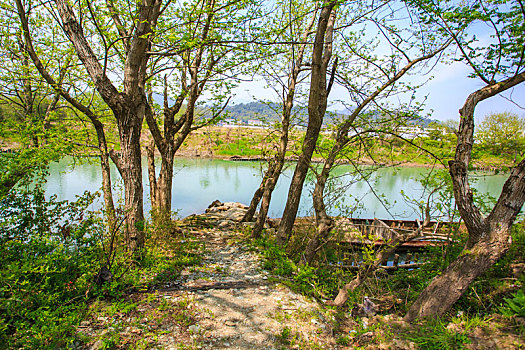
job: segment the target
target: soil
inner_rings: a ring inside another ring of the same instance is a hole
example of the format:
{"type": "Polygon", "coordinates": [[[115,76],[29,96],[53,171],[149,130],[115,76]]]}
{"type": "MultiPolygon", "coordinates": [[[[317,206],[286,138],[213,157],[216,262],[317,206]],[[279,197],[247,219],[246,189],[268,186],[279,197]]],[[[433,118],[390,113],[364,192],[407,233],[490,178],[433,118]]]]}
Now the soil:
{"type": "Polygon", "coordinates": [[[262,270],[260,257],[239,241],[231,229],[223,230],[213,229],[201,231],[199,239],[207,243],[202,265],[185,268],[177,280],[147,296],[146,293],[135,293],[127,298],[139,305],[133,312],[119,312],[108,316],[107,309],[98,305],[91,308],[99,310],[81,324],[80,332],[92,338],[87,348],[100,349],[106,347],[109,339],[108,332],[116,332],[120,345],[137,344],[139,337],[147,343],[146,348],[170,349],[277,349],[286,348],[307,349],[312,348],[337,349],[332,332],[332,317],[324,313],[322,307],[316,302],[292,291],[272,278],[266,271],[262,270]],[[181,307],[187,308],[184,312],[179,311],[181,307]]]}
{"type": "MultiPolygon", "coordinates": [[[[135,291],[123,299],[93,303],[87,316],[78,329],[83,341],[76,348],[89,349],[126,348],[141,349],[373,349],[419,349],[406,334],[417,334],[418,338],[437,335],[421,333],[416,326],[403,322],[400,315],[386,314],[396,300],[375,300],[379,315],[353,316],[354,310],[346,310],[336,315],[335,311],[290,289],[262,268],[262,259],[242,236],[242,225],[237,222],[244,207],[236,203],[213,203],[205,214],[188,217],[183,225],[197,242],[204,242],[206,248],[198,252],[203,255],[202,264],[187,267],[154,290],[135,291]]],[[[510,320],[498,315],[480,321],[476,326],[466,323],[465,319],[449,323],[442,333],[459,334],[467,340],[464,349],[522,349],[525,345],[522,335],[525,323],[522,318],[510,320]]]]}

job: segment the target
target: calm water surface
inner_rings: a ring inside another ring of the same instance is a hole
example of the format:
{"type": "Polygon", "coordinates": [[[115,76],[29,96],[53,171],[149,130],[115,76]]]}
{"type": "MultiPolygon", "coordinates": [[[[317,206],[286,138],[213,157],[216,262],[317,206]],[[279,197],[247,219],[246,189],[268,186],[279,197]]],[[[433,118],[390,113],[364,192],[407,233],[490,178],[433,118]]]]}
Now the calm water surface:
{"type": "MultiPolygon", "coordinates": [[[[196,159],[186,159],[176,158],[175,163],[172,206],[181,218],[194,213],[202,213],[213,200],[234,201],[248,204],[254,192],[259,186],[265,164],[257,162],[238,162],[222,160],[196,159]]],[[[333,196],[332,214],[342,213],[363,218],[406,218],[413,219],[419,216],[418,212],[405,201],[403,194],[412,198],[422,198],[423,188],[419,180],[429,173],[431,169],[410,167],[404,168],[381,168],[366,181],[353,182],[354,177],[347,174],[355,169],[349,165],[337,167],[334,173],[334,188],[346,186],[333,196]]],[[[97,163],[76,163],[70,158],[65,158],[59,162],[51,165],[45,194],[51,195],[56,194],[59,199],[73,200],[85,191],[98,191],[101,186],[101,173],[97,163]]],[[[294,164],[289,164],[278,184],[273,196],[269,214],[273,217],[280,217],[286,201],[288,188],[293,171],[294,164]]],[[[493,196],[499,196],[506,175],[490,175],[481,173],[476,176],[477,180],[474,187],[481,193],[487,193],[493,196]]],[[[303,193],[299,215],[303,216],[312,214],[312,204],[310,191],[314,188],[311,181],[307,181],[303,193]]],[[[149,198],[149,187],[145,160],[143,171],[145,198],[149,198]]],[[[118,172],[112,168],[113,181],[118,187],[122,188],[118,172]]],[[[146,200],[145,209],[149,212],[150,204],[146,200]]],[[[100,201],[94,208],[101,205],[100,201]]]]}

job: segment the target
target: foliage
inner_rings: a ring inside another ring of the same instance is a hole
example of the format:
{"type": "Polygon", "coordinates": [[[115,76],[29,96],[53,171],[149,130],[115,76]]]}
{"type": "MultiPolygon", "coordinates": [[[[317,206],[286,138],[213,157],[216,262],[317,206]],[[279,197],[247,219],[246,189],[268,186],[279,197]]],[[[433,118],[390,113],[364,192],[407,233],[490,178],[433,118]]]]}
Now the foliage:
{"type": "Polygon", "coordinates": [[[503,112],[501,113],[493,113],[486,116],[479,126],[478,130],[478,134],[483,146],[492,152],[492,154],[497,155],[503,153],[507,153],[514,156],[514,162],[525,145],[525,135],[522,133],[525,128],[525,120],[516,114],[509,112],[503,112]]]}
{"type": "Polygon", "coordinates": [[[103,225],[87,208],[95,198],[93,194],[86,193],[74,202],[58,201],[53,196],[46,201],[41,181],[34,185],[13,190],[0,203],[0,313],[1,320],[0,335],[1,343],[9,347],[44,348],[67,345],[75,339],[75,326],[80,320],[82,309],[77,302],[84,300],[91,285],[93,275],[96,270],[101,251],[100,238],[103,231],[103,225]]]}
{"type": "Polygon", "coordinates": [[[418,327],[414,327],[414,332],[406,337],[424,349],[434,349],[438,350],[447,349],[453,350],[460,349],[465,349],[466,344],[470,343],[470,340],[466,334],[466,331],[462,332],[457,332],[447,328],[447,323],[439,319],[435,319],[427,322],[418,327]]]}
{"type": "Polygon", "coordinates": [[[253,243],[260,250],[264,260],[262,267],[280,277],[281,281],[300,293],[318,298],[327,298],[327,295],[334,293],[340,287],[341,277],[338,273],[334,273],[327,269],[305,265],[298,265],[299,257],[292,259],[284,249],[279,247],[269,238],[264,235],[253,243]]]}
{"type": "Polygon", "coordinates": [[[525,317],[525,295],[522,289],[513,294],[511,298],[505,298],[505,306],[500,308],[503,315],[508,316],[512,316],[517,315],[515,316],[525,317]]]}

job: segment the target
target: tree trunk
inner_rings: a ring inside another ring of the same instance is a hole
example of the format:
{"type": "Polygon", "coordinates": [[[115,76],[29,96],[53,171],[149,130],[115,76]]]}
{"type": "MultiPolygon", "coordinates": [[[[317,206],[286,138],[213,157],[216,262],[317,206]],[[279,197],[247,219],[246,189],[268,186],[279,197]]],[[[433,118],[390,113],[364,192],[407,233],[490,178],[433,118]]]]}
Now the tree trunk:
{"type": "Polygon", "coordinates": [[[511,244],[511,240],[509,228],[495,228],[483,233],[486,238],[475,244],[470,248],[463,251],[462,255],[452,263],[448,267],[442,274],[434,278],[428,287],[421,293],[416,301],[410,308],[404,319],[406,322],[412,322],[417,319],[423,319],[443,315],[463,294],[474,280],[488,269],[503,256],[511,244]]]}
{"type": "Polygon", "coordinates": [[[328,65],[331,59],[333,26],[335,21],[335,13],[334,8],[336,1],[325,2],[320,14],[314,44],[312,58],[312,68],[308,109],[309,120],[302,148],[302,152],[299,157],[289,189],[287,201],[277,233],[276,242],[279,246],[284,246],[287,242],[293,226],[297,213],[300,201],[303,186],[309,167],[323,121],[324,115],[326,111],[328,94],[326,77],[328,65]]]}
{"type": "MultiPolygon", "coordinates": [[[[272,165],[273,164],[269,163],[269,168],[265,171],[264,176],[259,187],[254,194],[251,200],[247,211],[243,217],[241,221],[244,222],[249,222],[253,221],[253,218],[263,195],[267,180],[269,176],[272,165]]],[[[252,233],[253,235],[253,230],[252,233]]]]}
{"type": "MultiPolygon", "coordinates": [[[[150,105],[147,106],[146,119],[155,144],[161,155],[161,167],[159,175],[155,180],[155,173],[150,171],[150,184],[154,184],[155,188],[152,198],[152,209],[159,220],[164,223],[166,219],[171,220],[171,210],[174,156],[189,134],[198,127],[193,126],[194,121],[195,107],[213,67],[220,61],[216,59],[205,68],[205,77],[198,79],[203,56],[205,52],[206,46],[202,45],[197,50],[194,57],[190,59],[189,50],[185,59],[185,65],[182,69],[181,80],[182,89],[173,106],[169,107],[167,76],[164,80],[164,136],[161,132],[150,105]],[[180,110],[187,97],[186,112],[175,122],[175,116],[180,110]],[[190,76],[190,86],[186,83],[187,72],[190,76]]],[[[206,15],[205,22],[200,39],[204,42],[208,36],[214,16],[215,0],[208,0],[206,10],[202,13],[206,15]]]]}
{"type": "Polygon", "coordinates": [[[162,160],[161,168],[158,179],[156,184],[157,188],[156,208],[161,216],[166,219],[171,217],[172,187],[173,176],[174,160],[174,155],[169,152],[168,157],[162,160]]]}
{"type": "MultiPolygon", "coordinates": [[[[282,158],[280,155],[276,161],[267,172],[269,174],[264,186],[264,190],[262,195],[261,206],[258,216],[252,231],[252,237],[259,238],[264,227],[267,217],[273,191],[274,190],[282,170],[284,163],[284,155],[282,158]]],[[[282,156],[285,154],[281,152],[282,156]]],[[[287,150],[284,148],[284,152],[287,150]]]]}
{"type": "Polygon", "coordinates": [[[243,219],[251,219],[245,221],[251,221],[258,205],[262,198],[261,207],[258,218],[252,232],[252,237],[257,238],[260,236],[266,220],[273,191],[274,190],[284,166],[289,138],[290,120],[291,118],[295,95],[299,75],[303,66],[303,59],[308,37],[315,22],[316,16],[318,10],[317,7],[312,16],[311,20],[306,27],[302,35],[302,43],[298,49],[296,61],[292,62],[293,68],[289,75],[288,91],[283,106],[281,121],[281,132],[279,148],[272,162],[271,161],[259,188],[255,193],[250,204],[248,211],[243,219]]]}
{"type": "Polygon", "coordinates": [[[510,230],[525,201],[525,160],[521,161],[511,172],[494,207],[488,216],[484,218],[478,207],[474,204],[473,193],[468,182],[468,171],[474,139],[474,109],[479,102],[496,95],[525,81],[525,72],[496,83],[492,83],[470,94],[460,110],[461,119],[457,134],[458,138],[454,160],[449,161],[449,170],[452,180],[455,200],[460,214],[467,228],[469,237],[464,250],[456,260],[440,275],[434,278],[430,284],[421,294],[409,310],[405,317],[406,321],[411,322],[417,319],[426,318],[442,315],[460,298],[471,283],[495,263],[508,249],[511,243],[510,230]]]}
{"type": "Polygon", "coordinates": [[[112,158],[118,169],[123,181],[125,189],[125,204],[124,208],[126,217],[125,234],[125,239],[130,250],[137,253],[144,245],[144,230],[143,197],[142,172],[140,138],[140,133],[142,125],[142,118],[139,114],[142,109],[143,113],[144,106],[134,111],[139,113],[128,112],[128,115],[117,118],[118,123],[121,149],[119,153],[111,152],[112,158]]]}
{"type": "Polygon", "coordinates": [[[322,172],[318,178],[313,194],[313,204],[316,215],[316,231],[313,236],[308,242],[302,258],[302,264],[312,264],[312,263],[321,244],[329,235],[334,225],[333,219],[327,214],[323,196],[326,183],[328,179],[330,166],[324,167],[322,172]]]}
{"type": "MultiPolygon", "coordinates": [[[[398,246],[404,243],[412,240],[422,234],[423,230],[430,222],[430,215],[427,207],[426,216],[423,223],[419,226],[417,230],[408,235],[400,234],[393,229],[388,229],[394,234],[394,238],[388,242],[387,247],[381,249],[372,261],[363,261],[360,266],[356,276],[347,284],[341,288],[333,302],[329,302],[328,304],[338,306],[343,306],[346,302],[348,298],[348,292],[354,291],[357,288],[379,268],[382,262],[394,253],[398,246]]],[[[387,227],[386,224],[382,223],[387,227]]]]}
{"type": "Polygon", "coordinates": [[[148,176],[150,187],[150,199],[152,211],[154,207],[156,207],[158,201],[157,198],[157,187],[156,178],[155,155],[155,143],[152,139],[146,147],[147,160],[148,168],[148,176]]]}
{"type": "Polygon", "coordinates": [[[102,176],[102,187],[105,206],[105,213],[108,229],[108,233],[111,234],[115,233],[117,229],[116,227],[117,223],[116,215],[112,193],[112,187],[110,165],[109,158],[110,158],[102,122],[97,119],[93,119],[93,123],[97,136],[100,157],[102,176]]]}

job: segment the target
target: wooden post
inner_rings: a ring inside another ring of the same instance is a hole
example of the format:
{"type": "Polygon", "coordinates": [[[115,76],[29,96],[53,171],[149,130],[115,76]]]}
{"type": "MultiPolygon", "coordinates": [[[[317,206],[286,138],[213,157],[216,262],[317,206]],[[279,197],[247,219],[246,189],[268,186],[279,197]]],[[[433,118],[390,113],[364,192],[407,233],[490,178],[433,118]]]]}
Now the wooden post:
{"type": "Polygon", "coordinates": [[[396,267],[398,266],[399,260],[399,254],[395,254],[394,257],[393,262],[393,266],[396,267]]]}

